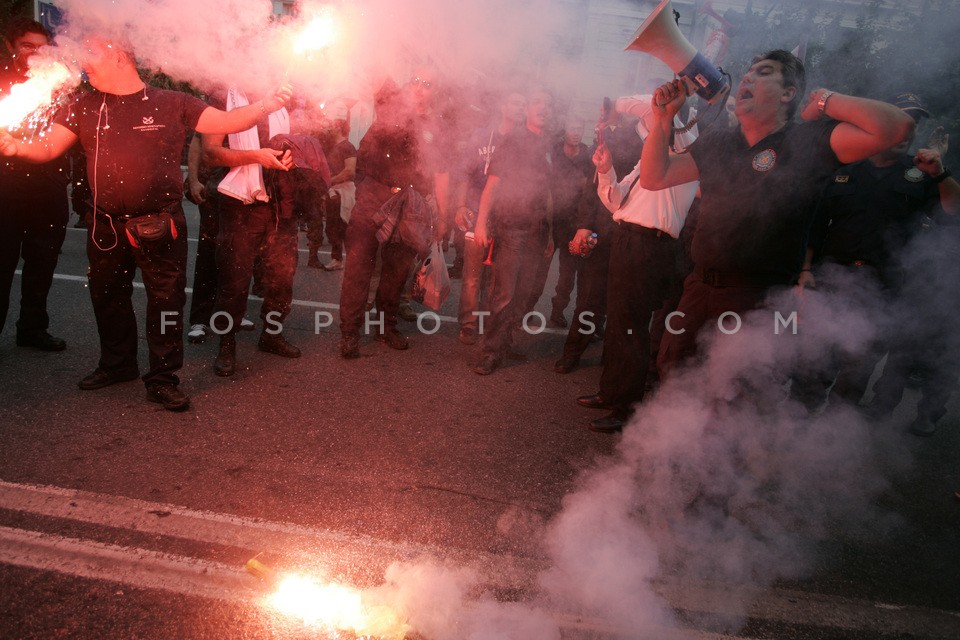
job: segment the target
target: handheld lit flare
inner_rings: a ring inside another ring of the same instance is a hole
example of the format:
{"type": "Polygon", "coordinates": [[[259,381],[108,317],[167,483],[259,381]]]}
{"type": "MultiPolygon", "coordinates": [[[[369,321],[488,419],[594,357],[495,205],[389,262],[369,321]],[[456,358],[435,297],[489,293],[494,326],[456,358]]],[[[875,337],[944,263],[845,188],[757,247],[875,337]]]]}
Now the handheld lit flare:
{"type": "Polygon", "coordinates": [[[33,133],[44,130],[49,124],[55,113],[65,102],[69,93],[80,81],[79,72],[60,59],[52,47],[43,47],[39,52],[31,57],[27,81],[11,87],[9,95],[0,100],[0,126],[12,131],[19,129],[33,133]]]}
{"type": "MultiPolygon", "coordinates": [[[[294,54],[299,57],[304,57],[308,60],[312,60],[312,56],[317,52],[325,49],[336,43],[338,38],[339,26],[336,15],[330,7],[326,6],[320,8],[317,14],[305,24],[293,38],[292,49],[294,54]]],[[[290,64],[285,71],[285,76],[289,75],[290,64]]]]}
{"type": "MultiPolygon", "coordinates": [[[[604,131],[608,125],[613,113],[613,103],[609,97],[604,97],[595,129],[596,145],[599,148],[604,146],[604,131]]],[[[599,170],[597,169],[594,175],[593,182],[596,183],[598,179],[599,170]]]]}
{"type": "Polygon", "coordinates": [[[393,609],[385,605],[371,603],[362,591],[352,587],[334,582],[324,582],[308,577],[294,574],[282,575],[253,557],[246,565],[247,571],[261,579],[273,589],[267,600],[269,605],[282,614],[300,619],[307,625],[333,631],[346,631],[362,637],[386,640],[403,640],[410,628],[393,609]]]}

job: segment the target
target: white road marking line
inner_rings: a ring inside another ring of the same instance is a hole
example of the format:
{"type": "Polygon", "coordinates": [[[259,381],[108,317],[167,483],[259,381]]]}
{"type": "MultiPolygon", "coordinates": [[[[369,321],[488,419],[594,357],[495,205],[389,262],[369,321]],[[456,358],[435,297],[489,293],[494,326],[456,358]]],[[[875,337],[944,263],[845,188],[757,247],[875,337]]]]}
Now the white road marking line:
{"type": "MultiPolygon", "coordinates": [[[[331,249],[320,249],[317,253],[322,256],[331,256],[331,249]]],[[[76,228],[69,225],[68,230],[87,232],[87,229],[83,228],[76,228]]],[[[309,253],[309,249],[300,247],[298,247],[297,252],[305,254],[309,253]]],[[[199,239],[188,236],[188,242],[196,243],[199,239]]],[[[448,269],[452,267],[452,263],[447,263],[448,269]]]]}
{"type": "Polygon", "coordinates": [[[268,550],[296,555],[310,554],[313,559],[329,567],[369,567],[380,575],[393,561],[407,561],[421,557],[448,557],[477,568],[486,576],[495,577],[497,583],[517,588],[529,588],[529,580],[542,565],[519,558],[505,558],[491,554],[462,552],[423,545],[393,543],[359,535],[351,535],[288,523],[267,521],[220,513],[190,509],[180,506],[55,487],[13,483],[0,481],[0,508],[105,526],[241,548],[255,552],[268,550]]]}
{"type": "MultiPolygon", "coordinates": [[[[156,589],[188,596],[228,601],[240,604],[264,606],[268,589],[243,570],[220,563],[139,548],[122,546],[4,527],[0,527],[0,555],[3,563],[84,578],[123,584],[139,588],[156,589]]],[[[624,631],[598,620],[541,611],[555,620],[558,626],[567,631],[587,633],[592,640],[625,637],[624,631]]],[[[647,636],[665,640],[719,640],[732,637],[693,630],[658,628],[651,628],[647,636]]],[[[525,612],[505,610],[504,616],[516,615],[521,620],[525,612]]],[[[564,632],[564,638],[578,637],[564,632]]]]}
{"type": "MultiPolygon", "coordinates": [[[[492,586],[519,589],[535,588],[537,577],[544,566],[544,561],[386,541],[283,522],[274,522],[78,490],[0,481],[0,508],[110,527],[259,551],[269,551],[298,557],[331,569],[360,567],[369,576],[379,576],[392,561],[414,561],[423,557],[445,558],[463,565],[476,567],[492,586]]],[[[960,638],[960,613],[906,605],[898,605],[780,589],[731,589],[727,585],[663,580],[654,585],[655,591],[676,609],[716,614],[738,610],[743,602],[751,602],[749,616],[758,619],[828,628],[939,638],[960,638]]],[[[209,587],[214,593],[230,587],[239,570],[212,563],[135,549],[132,554],[146,554],[152,569],[168,575],[172,571],[188,571],[190,563],[202,568],[213,567],[217,585],[209,587]]],[[[100,563],[109,568],[109,557],[127,563],[120,547],[83,541],[86,546],[77,547],[78,541],[58,542],[55,535],[29,534],[30,554],[24,562],[40,562],[36,556],[52,545],[108,558],[100,563]]],[[[570,617],[564,624],[581,625],[581,629],[610,629],[605,623],[570,617]]],[[[11,545],[24,543],[23,533],[5,529],[0,539],[16,540],[11,545]]],[[[715,635],[692,636],[687,632],[679,637],[719,638],[715,635]]],[[[4,551],[0,562],[12,562],[10,555],[4,551]]],[[[117,580],[108,573],[94,577],[117,580]]]]}
{"type": "Polygon", "coordinates": [[[255,579],[240,568],[231,567],[223,564],[154,551],[120,546],[23,530],[0,527],[0,557],[4,563],[91,579],[104,580],[198,597],[252,602],[263,595],[255,579]]]}
{"type": "MultiPolygon", "coordinates": [[[[291,303],[295,306],[320,309],[339,310],[339,304],[307,300],[294,299],[291,303]]],[[[78,276],[63,274],[54,274],[54,279],[67,281],[87,283],[87,276],[78,276]]],[[[567,330],[544,328],[541,333],[557,335],[567,335],[567,330]]],[[[438,315],[441,322],[446,323],[459,323],[458,318],[452,316],[438,315]]],[[[134,281],[133,286],[139,289],[143,289],[144,285],[138,281],[134,281]]],[[[248,296],[248,300],[260,300],[260,298],[253,296],[248,296]]],[[[186,287],[185,291],[192,294],[193,290],[191,287],[186,287]]],[[[18,275],[22,275],[22,271],[18,270],[14,273],[18,275]]],[[[431,328],[429,324],[424,324],[428,330],[431,328]]],[[[426,318],[425,322],[431,322],[430,318],[426,318]]],[[[436,313],[429,311],[424,313],[436,313]]]]}

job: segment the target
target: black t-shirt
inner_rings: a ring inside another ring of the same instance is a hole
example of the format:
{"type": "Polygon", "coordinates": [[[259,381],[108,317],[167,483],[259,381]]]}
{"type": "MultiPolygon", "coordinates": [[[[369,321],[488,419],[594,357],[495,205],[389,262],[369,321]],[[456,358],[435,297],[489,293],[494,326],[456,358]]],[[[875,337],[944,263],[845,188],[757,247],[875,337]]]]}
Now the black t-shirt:
{"type": "Polygon", "coordinates": [[[489,173],[501,179],[496,198],[495,219],[499,227],[525,227],[547,219],[551,169],[551,160],[546,135],[532,133],[527,127],[522,127],[509,134],[492,156],[489,173]]]}
{"type": "Polygon", "coordinates": [[[494,153],[505,137],[497,129],[485,128],[475,130],[466,144],[465,152],[462,156],[459,170],[462,178],[466,183],[466,206],[474,212],[479,211],[479,201],[487,180],[490,165],[494,153]]]}
{"type": "Polygon", "coordinates": [[[884,266],[891,255],[902,248],[920,228],[923,214],[932,214],[939,199],[939,189],[926,174],[914,166],[911,156],[904,154],[888,167],[876,167],[868,159],[843,168],[835,174],[823,192],[810,243],[822,255],[842,264],[848,264],[860,260],[878,267],[884,266]]]}
{"type": "Polygon", "coordinates": [[[587,147],[583,142],[579,144],[576,155],[572,158],[568,157],[564,151],[564,143],[561,139],[554,147],[552,153],[552,163],[551,186],[553,198],[554,218],[554,224],[572,224],[584,189],[587,182],[596,171],[587,147]]]}
{"type": "Polygon", "coordinates": [[[81,97],[68,112],[61,113],[56,121],[77,135],[86,154],[88,173],[91,189],[95,189],[97,207],[108,214],[133,216],[151,213],[177,206],[182,198],[182,175],[180,162],[187,131],[195,128],[201,114],[208,106],[202,101],[184,93],[148,87],[145,91],[123,96],[94,91],[81,97]]]}
{"type": "Polygon", "coordinates": [[[335,145],[326,153],[326,157],[330,170],[332,176],[341,172],[344,168],[346,159],[357,157],[357,150],[355,146],[347,140],[343,140],[335,145]]]}
{"type": "Polygon", "coordinates": [[[378,118],[361,140],[358,152],[358,173],[365,178],[370,178],[390,187],[402,187],[411,186],[425,196],[433,194],[434,175],[447,172],[443,164],[444,158],[449,157],[446,149],[447,139],[441,122],[434,115],[400,114],[391,113],[388,117],[378,118]]]}
{"type": "MultiPolygon", "coordinates": [[[[5,195],[14,193],[27,197],[34,189],[51,189],[64,190],[69,180],[69,161],[66,155],[41,164],[33,163],[17,158],[0,157],[0,189],[5,195]]],[[[10,66],[0,70],[0,100],[6,98],[14,85],[25,82],[28,78],[15,67],[10,66]]]]}
{"type": "Polygon", "coordinates": [[[837,122],[828,120],[802,123],[791,123],[749,148],[739,128],[729,129],[714,128],[691,145],[690,152],[698,168],[702,195],[700,216],[692,247],[693,261],[703,270],[778,276],[786,283],[793,282],[801,267],[818,198],[829,178],[841,165],[830,145],[830,136],[837,122]]]}

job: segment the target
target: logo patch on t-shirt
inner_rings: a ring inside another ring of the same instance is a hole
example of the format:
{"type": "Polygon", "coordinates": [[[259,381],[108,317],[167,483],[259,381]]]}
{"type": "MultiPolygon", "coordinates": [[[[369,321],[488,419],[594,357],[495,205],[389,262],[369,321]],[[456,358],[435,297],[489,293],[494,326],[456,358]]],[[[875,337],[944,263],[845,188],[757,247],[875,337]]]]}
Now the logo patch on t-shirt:
{"type": "Polygon", "coordinates": [[[910,182],[917,183],[923,181],[924,177],[924,172],[916,167],[911,167],[905,171],[904,176],[905,179],[910,182]]]}
{"type": "Polygon", "coordinates": [[[841,184],[850,182],[849,181],[850,177],[849,175],[837,175],[834,179],[835,184],[836,183],[841,183],[841,184]]]}
{"type": "Polygon", "coordinates": [[[759,153],[753,158],[752,165],[755,170],[761,172],[766,172],[773,168],[776,162],[776,152],[772,149],[767,149],[759,153]]]}
{"type": "Polygon", "coordinates": [[[151,132],[166,128],[165,124],[155,122],[155,116],[142,116],[141,119],[142,125],[133,127],[133,131],[144,132],[151,132]]]}

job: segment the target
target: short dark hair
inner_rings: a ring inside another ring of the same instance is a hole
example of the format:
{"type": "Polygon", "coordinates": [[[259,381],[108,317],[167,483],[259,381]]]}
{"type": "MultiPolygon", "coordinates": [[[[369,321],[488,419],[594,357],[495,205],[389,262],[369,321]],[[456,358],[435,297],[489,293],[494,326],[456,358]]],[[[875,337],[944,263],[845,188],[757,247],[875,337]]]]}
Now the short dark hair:
{"type": "Polygon", "coordinates": [[[753,65],[762,60],[772,60],[780,63],[784,87],[796,87],[796,94],[788,106],[787,119],[792,119],[796,114],[805,97],[805,90],[806,84],[805,69],[803,61],[791,52],[780,49],[769,51],[755,58],[752,62],[753,65]]]}
{"type": "Polygon", "coordinates": [[[36,33],[44,36],[48,41],[52,39],[52,34],[46,27],[36,20],[24,17],[20,17],[11,21],[8,25],[5,31],[5,35],[6,41],[12,45],[16,40],[28,33],[36,33]]]}

